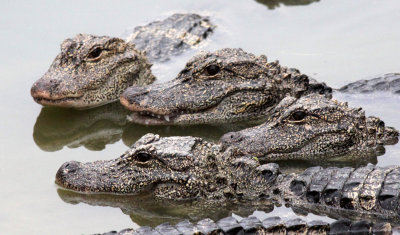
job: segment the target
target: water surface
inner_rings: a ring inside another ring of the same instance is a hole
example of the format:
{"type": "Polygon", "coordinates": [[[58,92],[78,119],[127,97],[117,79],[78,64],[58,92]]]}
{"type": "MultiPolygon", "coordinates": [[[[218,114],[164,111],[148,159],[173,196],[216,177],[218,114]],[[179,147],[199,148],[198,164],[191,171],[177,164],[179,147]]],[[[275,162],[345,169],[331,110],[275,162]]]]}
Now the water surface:
{"type": "MultiPolygon", "coordinates": [[[[362,78],[369,78],[383,73],[399,72],[400,36],[400,3],[396,0],[349,0],[300,1],[303,5],[293,4],[298,1],[190,1],[179,0],[167,1],[158,0],[142,1],[42,1],[38,2],[24,1],[3,1],[0,11],[0,58],[2,110],[0,130],[1,145],[0,166],[0,212],[0,230],[2,234],[24,234],[28,231],[32,234],[76,234],[102,232],[175,219],[187,215],[194,219],[201,214],[194,210],[190,213],[179,207],[174,211],[161,209],[155,203],[144,209],[134,208],[135,213],[120,210],[116,204],[138,199],[106,197],[83,199],[78,195],[60,192],[54,184],[54,176],[59,166],[68,160],[91,161],[117,157],[142,135],[148,132],[154,132],[163,135],[197,135],[214,141],[231,127],[202,126],[198,127],[146,127],[127,124],[123,116],[104,117],[104,109],[114,109],[119,107],[108,107],[97,110],[82,111],[51,109],[44,109],[33,101],[29,93],[31,84],[43,74],[59,51],[59,44],[66,38],[81,33],[118,36],[137,25],[142,25],[157,19],[162,19],[176,12],[194,12],[209,16],[217,27],[215,32],[206,42],[201,44],[197,50],[215,50],[225,47],[240,47],[257,55],[264,54],[271,60],[278,60],[285,65],[298,68],[303,72],[334,87],[362,78]]],[[[335,94],[337,98],[349,101],[350,105],[363,106],[367,114],[381,117],[386,124],[400,129],[399,113],[400,107],[400,98],[389,95],[358,95],[354,96],[335,94]]],[[[183,68],[185,62],[197,51],[193,50],[164,64],[154,66],[159,82],[170,80],[183,68]]],[[[379,165],[398,164],[400,149],[398,145],[386,147],[386,154],[375,159],[379,165]]],[[[293,215],[292,209],[272,207],[270,215],[293,215]]],[[[241,208],[231,208],[233,212],[244,215],[251,213],[241,208]]],[[[226,216],[229,212],[225,211],[217,216],[226,216]]],[[[319,216],[310,215],[313,219],[319,216]]]]}

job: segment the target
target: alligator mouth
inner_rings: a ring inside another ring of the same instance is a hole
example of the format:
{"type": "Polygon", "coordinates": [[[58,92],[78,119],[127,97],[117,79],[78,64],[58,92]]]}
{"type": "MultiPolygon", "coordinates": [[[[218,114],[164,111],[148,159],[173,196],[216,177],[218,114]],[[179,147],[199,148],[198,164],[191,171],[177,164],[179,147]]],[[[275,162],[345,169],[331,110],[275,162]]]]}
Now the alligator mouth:
{"type": "MultiPolygon", "coordinates": [[[[127,116],[128,121],[139,124],[144,125],[169,125],[178,123],[181,124],[205,124],[210,122],[217,123],[224,123],[228,122],[221,111],[213,112],[216,110],[226,97],[225,98],[216,103],[211,106],[199,108],[198,110],[179,110],[171,112],[165,112],[150,108],[133,110],[131,114],[127,116]],[[182,120],[182,116],[191,116],[191,118],[187,118],[186,120],[182,120]],[[200,118],[204,115],[204,119],[200,118]],[[218,116],[223,117],[218,119],[218,116]]],[[[258,108],[249,112],[238,112],[237,115],[229,118],[229,122],[235,122],[247,120],[252,120],[259,119],[264,116],[263,113],[270,110],[275,106],[272,99],[267,102],[257,107],[258,108]]],[[[127,106],[123,103],[124,99],[121,99],[121,103],[126,107],[127,106]]]]}
{"type": "Polygon", "coordinates": [[[148,111],[133,112],[128,116],[128,120],[135,123],[145,125],[166,125],[176,123],[177,119],[178,119],[184,115],[197,114],[201,114],[206,112],[209,110],[213,109],[215,107],[211,107],[203,110],[195,111],[184,111],[176,112],[168,114],[159,114],[148,111]]]}
{"type": "MultiPolygon", "coordinates": [[[[302,150],[307,148],[312,149],[312,144],[318,142],[318,139],[328,135],[339,135],[345,137],[347,132],[342,130],[334,130],[336,131],[331,131],[319,133],[300,143],[287,149],[273,149],[254,152],[241,151],[240,147],[236,144],[240,143],[247,147],[252,144],[248,142],[243,142],[243,138],[239,139],[239,142],[234,142],[231,144],[222,143],[222,149],[225,150],[232,147],[235,154],[242,155],[253,155],[263,160],[273,161],[278,160],[291,160],[295,155],[300,154],[302,150]]],[[[348,137],[339,141],[333,140],[330,143],[332,147],[334,147],[336,151],[332,152],[327,151],[316,155],[307,157],[302,160],[325,162],[331,160],[337,160],[335,157],[346,156],[354,150],[349,150],[349,146],[353,147],[355,143],[354,143],[352,139],[348,137]],[[329,157],[325,160],[320,160],[320,155],[325,155],[329,157]],[[348,147],[341,147],[346,146],[348,147]]]]}
{"type": "Polygon", "coordinates": [[[78,96],[80,97],[70,97],[58,98],[52,99],[41,97],[34,97],[35,102],[42,104],[54,104],[67,103],[71,101],[75,101],[80,99],[83,96],[78,96]]]}

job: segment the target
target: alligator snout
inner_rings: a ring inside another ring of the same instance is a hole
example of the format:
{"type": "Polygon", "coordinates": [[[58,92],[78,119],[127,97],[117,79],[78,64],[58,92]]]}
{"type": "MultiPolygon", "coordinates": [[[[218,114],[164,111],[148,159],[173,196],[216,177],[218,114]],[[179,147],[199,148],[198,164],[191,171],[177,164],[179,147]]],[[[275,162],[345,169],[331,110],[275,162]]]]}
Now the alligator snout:
{"type": "Polygon", "coordinates": [[[144,95],[148,94],[149,92],[147,88],[139,86],[134,86],[130,87],[124,91],[120,98],[120,102],[126,107],[131,110],[135,111],[139,111],[136,109],[140,109],[140,106],[143,106],[144,95]]]}
{"type": "Polygon", "coordinates": [[[220,142],[223,148],[225,149],[229,146],[234,145],[241,142],[243,140],[243,136],[238,132],[229,132],[221,137],[220,142]]]}
{"type": "Polygon", "coordinates": [[[58,87],[60,84],[60,80],[54,79],[41,79],[34,83],[31,89],[31,94],[34,98],[38,98],[51,99],[52,93],[52,91],[55,91],[58,87]]]}
{"type": "Polygon", "coordinates": [[[60,170],[62,170],[65,174],[66,172],[66,174],[75,172],[79,167],[79,162],[73,161],[65,163],[61,166],[60,170]]]}
{"type": "Polygon", "coordinates": [[[67,162],[62,165],[57,172],[56,177],[56,182],[62,185],[66,182],[66,180],[71,174],[76,172],[79,168],[80,167],[80,163],[76,161],[69,161],[71,162],[67,162]]]}

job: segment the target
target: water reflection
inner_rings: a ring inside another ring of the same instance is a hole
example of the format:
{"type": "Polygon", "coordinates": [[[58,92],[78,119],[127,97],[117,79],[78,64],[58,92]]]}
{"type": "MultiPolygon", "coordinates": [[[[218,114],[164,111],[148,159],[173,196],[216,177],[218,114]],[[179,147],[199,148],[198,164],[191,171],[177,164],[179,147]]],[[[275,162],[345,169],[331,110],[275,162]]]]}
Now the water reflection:
{"type": "Polygon", "coordinates": [[[319,0],[256,0],[257,2],[267,6],[270,9],[274,9],[278,7],[280,7],[281,4],[288,6],[302,5],[306,5],[310,4],[314,2],[319,2],[319,0]]]}
{"type": "Polygon", "coordinates": [[[274,210],[274,205],[268,201],[264,201],[255,205],[227,203],[221,204],[217,206],[203,203],[188,201],[179,202],[164,200],[159,200],[147,195],[118,195],[96,194],[83,194],[58,188],[57,192],[60,198],[67,203],[74,204],[83,203],[94,206],[104,206],[120,208],[124,214],[129,215],[132,221],[141,226],[155,226],[161,223],[167,222],[174,224],[182,220],[187,219],[196,222],[205,218],[210,218],[216,221],[222,218],[229,216],[234,213],[240,216],[247,216],[253,213],[255,209],[264,211],[268,213],[274,210]]]}
{"type": "Polygon", "coordinates": [[[105,145],[113,143],[121,139],[124,126],[127,125],[126,117],[128,113],[123,106],[117,102],[111,104],[88,110],[80,110],[45,107],[42,109],[36,121],[33,132],[33,137],[36,144],[44,151],[57,151],[61,149],[65,146],[72,148],[83,146],[90,150],[94,150],[98,151],[104,149],[105,145]]]}
{"type": "Polygon", "coordinates": [[[56,151],[60,150],[65,146],[72,148],[83,146],[89,150],[98,151],[104,149],[107,144],[111,144],[118,141],[122,138],[124,143],[128,146],[130,146],[146,133],[154,133],[163,136],[184,136],[188,135],[203,138],[210,141],[216,141],[224,134],[230,131],[237,131],[256,124],[257,123],[242,123],[218,125],[178,126],[147,126],[135,124],[128,122],[126,117],[130,112],[117,102],[111,104],[88,110],[82,110],[66,109],[50,107],[44,107],[37,118],[33,132],[33,137],[36,144],[44,151],[56,151]]]}
{"type": "Polygon", "coordinates": [[[156,199],[147,195],[118,195],[96,194],[84,194],[58,188],[57,192],[60,198],[65,202],[70,204],[74,204],[84,203],[93,206],[109,207],[120,208],[122,212],[130,217],[132,221],[140,226],[156,226],[162,223],[168,222],[171,224],[175,224],[185,219],[189,219],[192,222],[196,222],[205,218],[209,218],[215,221],[233,214],[243,217],[247,217],[257,211],[263,211],[264,217],[277,216],[285,217],[291,214],[306,217],[311,215],[316,219],[324,220],[345,218],[353,220],[369,220],[375,222],[387,221],[395,225],[400,225],[400,220],[398,216],[378,214],[361,213],[356,210],[349,210],[337,209],[314,203],[308,203],[292,205],[290,203],[283,205],[267,199],[249,202],[229,202],[217,204],[208,204],[207,202],[187,201],[172,201],[156,199]]]}

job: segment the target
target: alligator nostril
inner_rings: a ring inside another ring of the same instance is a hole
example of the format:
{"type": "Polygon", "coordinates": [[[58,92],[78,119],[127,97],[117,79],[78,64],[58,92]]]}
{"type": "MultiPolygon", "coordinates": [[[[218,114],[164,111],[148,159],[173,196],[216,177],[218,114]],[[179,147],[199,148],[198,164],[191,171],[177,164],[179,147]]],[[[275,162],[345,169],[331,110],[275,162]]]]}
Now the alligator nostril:
{"type": "Polygon", "coordinates": [[[63,172],[66,173],[71,173],[76,172],[79,166],[78,162],[76,162],[72,161],[74,162],[69,162],[64,164],[62,167],[63,172]]]}
{"type": "Polygon", "coordinates": [[[243,140],[243,136],[239,133],[235,132],[230,132],[232,133],[228,133],[221,137],[221,142],[225,144],[233,143],[237,143],[243,140]]]}
{"type": "Polygon", "coordinates": [[[125,90],[121,96],[121,102],[123,103],[124,101],[129,103],[130,104],[139,104],[144,95],[148,94],[149,92],[147,88],[136,86],[132,86],[125,90]]]}

